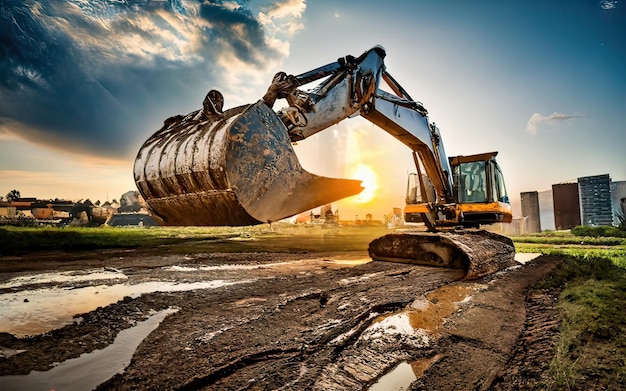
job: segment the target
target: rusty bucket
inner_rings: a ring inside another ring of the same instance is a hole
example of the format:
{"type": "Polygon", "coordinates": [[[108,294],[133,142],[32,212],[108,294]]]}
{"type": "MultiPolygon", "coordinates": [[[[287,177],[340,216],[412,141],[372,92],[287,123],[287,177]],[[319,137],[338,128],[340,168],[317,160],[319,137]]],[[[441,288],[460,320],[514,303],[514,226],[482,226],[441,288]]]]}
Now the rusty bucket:
{"type": "Polygon", "coordinates": [[[202,110],[168,119],[163,127],[148,139],[141,147],[134,164],[134,177],[138,188],[155,218],[163,225],[224,226],[241,226],[276,221],[358,193],[362,190],[361,181],[322,177],[308,172],[302,168],[292,147],[287,130],[274,111],[261,101],[254,104],[231,109],[218,116],[207,116],[202,110]]]}

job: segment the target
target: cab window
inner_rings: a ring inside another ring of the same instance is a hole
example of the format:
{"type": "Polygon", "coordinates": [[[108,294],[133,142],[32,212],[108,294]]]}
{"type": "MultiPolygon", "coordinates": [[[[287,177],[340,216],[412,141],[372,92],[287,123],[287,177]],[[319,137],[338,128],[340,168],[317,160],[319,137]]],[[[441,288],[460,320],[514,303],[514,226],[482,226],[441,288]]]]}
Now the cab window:
{"type": "Polygon", "coordinates": [[[506,203],[510,203],[508,195],[506,189],[503,175],[499,167],[496,164],[495,168],[497,197],[498,201],[506,203]]]}
{"type": "Polygon", "coordinates": [[[485,161],[480,161],[476,162],[461,163],[457,169],[459,174],[458,179],[459,199],[461,203],[468,202],[487,202],[487,186],[485,165],[485,161]]]}

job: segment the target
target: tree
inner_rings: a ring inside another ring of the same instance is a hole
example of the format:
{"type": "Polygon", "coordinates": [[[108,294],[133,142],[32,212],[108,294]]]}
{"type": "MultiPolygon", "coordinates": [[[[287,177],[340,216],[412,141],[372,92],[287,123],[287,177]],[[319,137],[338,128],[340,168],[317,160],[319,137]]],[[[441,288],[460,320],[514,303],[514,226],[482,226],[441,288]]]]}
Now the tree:
{"type": "Polygon", "coordinates": [[[6,196],[7,201],[11,202],[14,201],[15,201],[22,197],[21,196],[20,192],[17,190],[14,189],[10,191],[6,196]]]}
{"type": "Polygon", "coordinates": [[[616,213],[616,216],[618,220],[618,223],[617,228],[622,231],[626,231],[626,217],[624,214],[620,213],[616,213]]]}
{"type": "Polygon", "coordinates": [[[621,214],[620,212],[616,213],[617,218],[619,223],[618,224],[618,229],[623,230],[621,231],[626,231],[626,197],[620,199],[620,204],[621,214]]]}

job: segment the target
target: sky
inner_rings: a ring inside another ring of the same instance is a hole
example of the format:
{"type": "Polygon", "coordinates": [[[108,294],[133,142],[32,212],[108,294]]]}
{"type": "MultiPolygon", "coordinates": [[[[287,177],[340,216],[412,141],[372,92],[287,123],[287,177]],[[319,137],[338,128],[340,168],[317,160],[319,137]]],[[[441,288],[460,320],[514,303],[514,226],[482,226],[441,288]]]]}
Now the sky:
{"type": "MultiPolygon", "coordinates": [[[[446,0],[390,0],[385,2],[364,0],[244,0],[227,1],[175,0],[2,0],[0,8],[0,196],[16,188],[23,197],[108,200],[136,188],[132,174],[134,159],[143,142],[170,116],[198,110],[206,93],[213,88],[223,92],[226,108],[257,101],[263,95],[277,70],[297,75],[348,55],[357,56],[378,44],[386,48],[386,70],[429,111],[429,118],[439,126],[448,156],[496,151],[515,211],[519,215],[519,192],[549,190],[552,185],[591,175],[609,174],[614,182],[626,179],[626,1],[568,0],[446,0]]],[[[371,214],[376,220],[404,204],[407,173],[415,171],[410,149],[359,116],[341,123],[293,146],[304,168],[316,174],[365,180],[365,193],[333,204],[344,219],[371,214]]]]}

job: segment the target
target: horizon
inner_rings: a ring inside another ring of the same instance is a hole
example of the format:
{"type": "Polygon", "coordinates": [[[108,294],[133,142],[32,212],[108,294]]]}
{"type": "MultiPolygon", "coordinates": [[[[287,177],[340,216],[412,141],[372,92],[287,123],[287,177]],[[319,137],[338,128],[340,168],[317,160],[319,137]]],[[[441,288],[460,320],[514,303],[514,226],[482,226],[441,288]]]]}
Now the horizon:
{"type": "MultiPolygon", "coordinates": [[[[170,116],[197,111],[210,88],[222,91],[226,108],[253,102],[263,95],[276,71],[299,74],[351,54],[356,56],[376,45],[385,46],[387,70],[412,96],[429,110],[429,118],[440,127],[448,157],[496,150],[515,213],[520,214],[520,193],[551,190],[551,185],[608,173],[614,182],[626,181],[626,159],[623,154],[626,93],[626,7],[616,1],[572,1],[486,2],[438,1],[395,2],[381,6],[378,1],[308,2],[298,0],[209,3],[148,1],[129,4],[100,0],[84,3],[27,0],[3,3],[0,19],[8,28],[0,46],[0,66],[0,195],[16,189],[23,197],[110,200],[136,188],[133,177],[133,160],[142,143],[170,116]]],[[[410,150],[361,117],[347,120],[293,146],[303,167],[317,175],[367,180],[367,193],[332,203],[343,214],[381,217],[404,204],[407,173],[415,170],[410,150]]]]}

